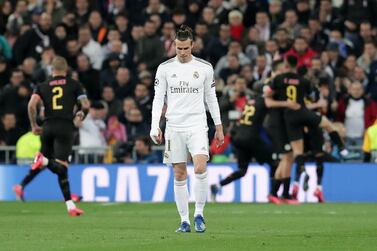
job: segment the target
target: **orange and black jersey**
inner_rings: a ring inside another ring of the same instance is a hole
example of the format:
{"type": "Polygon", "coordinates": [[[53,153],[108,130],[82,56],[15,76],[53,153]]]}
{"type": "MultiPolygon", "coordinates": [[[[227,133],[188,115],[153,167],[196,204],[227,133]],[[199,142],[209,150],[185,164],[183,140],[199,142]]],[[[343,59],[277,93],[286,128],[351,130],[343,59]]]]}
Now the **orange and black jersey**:
{"type": "Polygon", "coordinates": [[[284,73],[276,76],[270,84],[271,89],[274,91],[274,99],[281,101],[291,100],[291,101],[299,103],[301,105],[305,105],[305,99],[311,92],[312,87],[309,81],[296,73],[288,72],[289,73],[284,73]]]}
{"type": "Polygon", "coordinates": [[[40,84],[35,88],[34,93],[40,97],[43,102],[45,109],[45,120],[56,119],[63,119],[72,120],[74,116],[74,108],[78,100],[86,96],[81,85],[76,81],[70,78],[62,76],[56,76],[40,84]]]}
{"type": "Polygon", "coordinates": [[[256,129],[260,129],[262,127],[263,123],[264,120],[267,113],[267,108],[265,104],[264,98],[261,96],[257,96],[253,99],[249,100],[246,104],[242,113],[241,119],[239,121],[239,129],[244,130],[256,129]]]}

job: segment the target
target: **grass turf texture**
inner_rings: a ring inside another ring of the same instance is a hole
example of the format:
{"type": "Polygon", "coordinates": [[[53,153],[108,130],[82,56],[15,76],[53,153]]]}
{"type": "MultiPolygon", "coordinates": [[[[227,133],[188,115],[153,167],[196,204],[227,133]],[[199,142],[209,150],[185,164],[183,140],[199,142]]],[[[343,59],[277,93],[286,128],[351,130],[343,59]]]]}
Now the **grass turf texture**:
{"type": "MultiPolygon", "coordinates": [[[[279,206],[268,204],[207,204],[205,212],[207,227],[207,232],[203,234],[193,232],[184,234],[173,232],[178,226],[178,217],[174,203],[150,204],[130,204],[126,203],[112,204],[80,203],[80,207],[85,210],[86,214],[80,217],[68,217],[65,210],[65,205],[61,202],[29,202],[25,203],[7,202],[0,202],[0,250],[102,250],[175,250],[214,250],[218,251],[227,250],[376,250],[377,244],[377,204],[325,204],[283,205],[279,206]]],[[[194,206],[190,205],[191,214],[194,206]]]]}

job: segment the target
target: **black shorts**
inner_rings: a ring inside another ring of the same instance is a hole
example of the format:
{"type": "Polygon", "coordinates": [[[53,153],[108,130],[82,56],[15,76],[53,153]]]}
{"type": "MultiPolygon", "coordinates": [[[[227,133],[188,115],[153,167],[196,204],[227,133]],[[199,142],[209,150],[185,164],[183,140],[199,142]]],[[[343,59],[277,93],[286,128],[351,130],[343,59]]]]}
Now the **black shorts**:
{"type": "Polygon", "coordinates": [[[304,135],[303,136],[305,126],[310,127],[318,127],[321,121],[321,116],[310,110],[309,111],[306,107],[302,107],[298,110],[294,110],[286,109],[284,113],[284,118],[286,126],[287,133],[289,141],[293,141],[303,139],[304,135]]]}
{"type": "Polygon", "coordinates": [[[245,137],[240,133],[236,133],[232,139],[232,144],[235,149],[235,152],[237,156],[239,167],[243,166],[247,167],[249,162],[254,158],[260,164],[268,163],[271,166],[274,162],[272,158],[273,154],[272,150],[264,140],[259,136],[257,132],[253,137],[245,137]]]}
{"type": "Polygon", "coordinates": [[[61,119],[55,119],[53,120],[48,120],[43,123],[43,129],[41,137],[41,145],[42,143],[41,151],[44,156],[49,159],[52,158],[64,161],[68,161],[68,159],[72,151],[73,142],[74,126],[72,121],[61,119]]]}
{"type": "Polygon", "coordinates": [[[273,152],[278,154],[282,154],[290,152],[292,150],[290,145],[289,142],[285,124],[284,119],[284,114],[283,110],[279,109],[274,109],[272,110],[271,110],[268,116],[266,123],[266,130],[272,141],[273,147],[273,152]]]}
{"type": "Polygon", "coordinates": [[[308,131],[304,133],[304,150],[306,153],[309,152],[315,154],[323,152],[324,138],[322,129],[318,127],[308,127],[308,131]]]}

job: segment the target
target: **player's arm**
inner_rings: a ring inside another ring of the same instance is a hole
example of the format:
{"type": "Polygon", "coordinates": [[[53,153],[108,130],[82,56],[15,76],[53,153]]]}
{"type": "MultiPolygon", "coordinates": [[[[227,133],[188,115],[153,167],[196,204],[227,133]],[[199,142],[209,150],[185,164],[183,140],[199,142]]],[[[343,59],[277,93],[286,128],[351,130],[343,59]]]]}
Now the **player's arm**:
{"type": "Polygon", "coordinates": [[[37,106],[41,99],[39,95],[39,94],[34,93],[31,97],[28,104],[28,115],[32,131],[34,134],[39,135],[41,134],[41,129],[37,124],[37,106]]]}
{"type": "Polygon", "coordinates": [[[206,73],[206,77],[204,85],[204,97],[210,113],[216,127],[215,137],[217,141],[218,146],[223,144],[224,142],[224,136],[223,129],[221,121],[220,111],[218,101],[216,95],[216,85],[214,77],[214,72],[212,67],[208,68],[208,69],[206,73]]]}
{"type": "Polygon", "coordinates": [[[150,136],[154,143],[157,144],[161,144],[162,142],[162,133],[159,127],[160,120],[163,106],[164,106],[165,96],[166,95],[167,83],[166,79],[165,74],[162,67],[160,65],[157,70],[154,83],[154,87],[155,93],[152,106],[152,118],[150,136]]]}
{"type": "Polygon", "coordinates": [[[298,103],[288,100],[284,101],[280,101],[273,99],[274,90],[272,89],[270,85],[266,85],[263,89],[264,98],[266,106],[269,108],[287,108],[291,109],[296,110],[300,108],[300,106],[298,103]]]}
{"type": "Polygon", "coordinates": [[[74,120],[74,125],[79,128],[80,127],[82,127],[82,122],[88,114],[90,106],[90,103],[86,95],[84,93],[77,98],[78,100],[78,110],[75,115],[74,120]]]}

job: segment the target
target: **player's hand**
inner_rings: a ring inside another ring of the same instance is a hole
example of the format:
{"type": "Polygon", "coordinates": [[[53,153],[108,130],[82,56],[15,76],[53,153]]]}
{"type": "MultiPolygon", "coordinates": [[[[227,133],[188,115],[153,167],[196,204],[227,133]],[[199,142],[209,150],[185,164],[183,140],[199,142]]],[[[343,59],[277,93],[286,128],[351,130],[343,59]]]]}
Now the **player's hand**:
{"type": "Polygon", "coordinates": [[[78,111],[75,115],[75,120],[76,118],[81,120],[82,121],[84,119],[85,115],[83,111],[78,111]]]}
{"type": "Polygon", "coordinates": [[[77,128],[81,127],[82,123],[83,120],[85,116],[83,112],[82,111],[78,111],[75,115],[74,119],[73,120],[74,126],[77,128]]]}
{"type": "Polygon", "coordinates": [[[150,132],[150,136],[152,140],[155,144],[159,144],[158,145],[162,143],[162,136],[163,138],[162,132],[160,128],[152,128],[150,132]]]}
{"type": "Polygon", "coordinates": [[[215,137],[216,142],[216,146],[219,147],[224,144],[224,135],[223,131],[222,126],[218,128],[216,128],[215,137]]]}
{"type": "Polygon", "coordinates": [[[319,108],[325,108],[329,105],[328,104],[327,100],[323,99],[319,99],[321,100],[318,100],[318,104],[319,108]]]}
{"type": "Polygon", "coordinates": [[[41,135],[42,131],[42,128],[38,126],[33,126],[32,129],[32,133],[36,135],[41,135]]]}
{"type": "Polygon", "coordinates": [[[296,110],[300,109],[301,105],[296,102],[289,100],[287,102],[287,108],[292,110],[296,110]]]}

